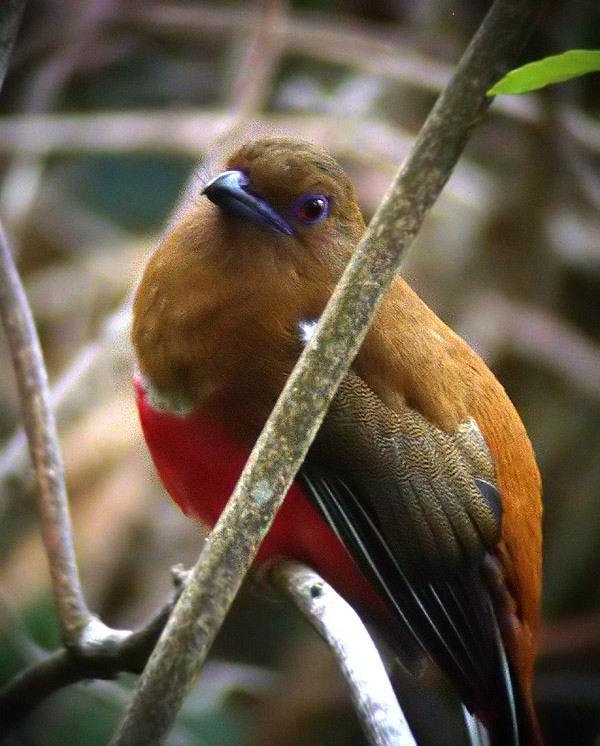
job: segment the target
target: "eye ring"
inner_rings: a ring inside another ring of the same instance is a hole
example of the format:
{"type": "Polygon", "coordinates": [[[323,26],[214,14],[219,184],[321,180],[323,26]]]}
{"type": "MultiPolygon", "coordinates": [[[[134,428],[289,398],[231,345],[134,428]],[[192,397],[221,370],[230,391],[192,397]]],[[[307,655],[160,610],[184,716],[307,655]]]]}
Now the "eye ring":
{"type": "Polygon", "coordinates": [[[328,217],[329,211],[329,200],[325,195],[309,193],[301,197],[294,206],[294,215],[302,222],[307,225],[316,225],[322,222],[328,217]]]}

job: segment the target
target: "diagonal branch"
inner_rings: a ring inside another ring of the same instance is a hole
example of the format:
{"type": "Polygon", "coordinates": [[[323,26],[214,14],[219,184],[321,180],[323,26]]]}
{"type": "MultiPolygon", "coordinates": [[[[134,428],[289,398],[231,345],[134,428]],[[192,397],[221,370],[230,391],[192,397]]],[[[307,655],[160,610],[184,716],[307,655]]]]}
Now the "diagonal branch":
{"type": "Polygon", "coordinates": [[[357,351],[399,265],[403,253],[416,234],[425,215],[441,191],[459,157],[471,131],[491,102],[485,93],[515,61],[530,32],[542,3],[538,0],[497,0],[470,44],[449,85],[432,110],[410,156],[380,206],[323,315],[317,331],[291,375],[257,443],[228,504],[207,541],[200,558],[140,680],[127,713],[112,743],[119,746],[161,743],[185,697],[193,685],[216,634],[315,435],[337,387],[357,351]]]}

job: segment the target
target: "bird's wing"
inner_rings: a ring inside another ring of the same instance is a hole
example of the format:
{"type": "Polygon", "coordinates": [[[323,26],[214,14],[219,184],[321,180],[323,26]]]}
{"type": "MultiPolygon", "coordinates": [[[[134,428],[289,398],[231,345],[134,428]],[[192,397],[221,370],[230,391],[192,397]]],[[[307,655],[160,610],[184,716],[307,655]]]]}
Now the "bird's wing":
{"type": "Polygon", "coordinates": [[[475,422],[466,423],[454,437],[443,432],[409,407],[399,413],[388,408],[357,375],[351,373],[343,380],[300,474],[306,489],[337,533],[398,624],[409,629],[418,642],[457,687],[467,707],[477,712],[489,711],[491,701],[510,731],[517,732],[510,674],[486,580],[484,560],[499,539],[502,508],[489,452],[475,422]]]}

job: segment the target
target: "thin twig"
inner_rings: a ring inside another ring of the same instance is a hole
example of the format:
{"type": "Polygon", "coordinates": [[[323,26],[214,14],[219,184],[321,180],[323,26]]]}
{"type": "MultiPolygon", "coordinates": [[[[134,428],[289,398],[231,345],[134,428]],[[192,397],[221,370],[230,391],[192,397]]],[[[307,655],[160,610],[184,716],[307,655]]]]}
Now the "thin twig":
{"type": "Polygon", "coordinates": [[[39,510],[42,533],[50,568],[53,594],[63,637],[68,644],[77,643],[92,620],[92,616],[86,605],[81,587],[74,551],[62,460],[54,418],[50,405],[48,382],[41,349],[31,312],[8,246],[2,225],[0,223],[0,313],[6,332],[18,383],[24,423],[39,491],[39,510]]]}
{"type": "Polygon", "coordinates": [[[538,0],[497,0],[465,53],[450,84],[432,110],[410,156],[380,206],[321,319],[317,332],[303,353],[257,443],[228,504],[207,541],[191,577],[141,677],[128,710],[112,743],[119,746],[159,743],[166,734],[184,698],[196,680],[214,638],[315,435],[337,387],[359,347],[408,246],[416,235],[424,216],[447,181],[471,131],[491,103],[485,92],[513,64],[531,29],[542,3],[538,0]]]}
{"type": "Polygon", "coordinates": [[[286,561],[275,564],[270,574],[270,578],[278,588],[288,595],[309,622],[323,638],[334,655],[348,685],[356,713],[372,746],[417,746],[402,712],[376,647],[357,614],[322,578],[309,568],[297,562],[286,561]]]}
{"type": "Polygon", "coordinates": [[[13,679],[0,689],[0,738],[23,719],[46,698],[63,687],[90,679],[114,679],[121,671],[138,674],[142,671],[174,605],[174,600],[159,610],[139,631],[122,633],[118,639],[113,638],[108,645],[104,643],[62,648],[34,662],[23,670],[13,679]]]}

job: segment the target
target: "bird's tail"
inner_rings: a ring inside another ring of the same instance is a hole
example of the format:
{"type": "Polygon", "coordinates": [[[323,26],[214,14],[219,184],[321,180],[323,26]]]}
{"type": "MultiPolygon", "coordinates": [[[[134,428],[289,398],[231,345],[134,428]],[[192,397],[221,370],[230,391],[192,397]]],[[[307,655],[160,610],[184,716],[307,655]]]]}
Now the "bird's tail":
{"type": "Polygon", "coordinates": [[[470,740],[471,746],[543,746],[543,742],[539,728],[532,701],[527,699],[517,679],[513,674],[510,665],[504,651],[504,647],[498,630],[498,646],[502,661],[504,678],[505,692],[508,696],[509,707],[502,718],[494,723],[488,730],[479,719],[463,708],[470,740]]]}
{"type": "Polygon", "coordinates": [[[480,720],[476,717],[463,705],[463,713],[469,739],[470,746],[491,746],[489,734],[486,728],[480,720]]]}

